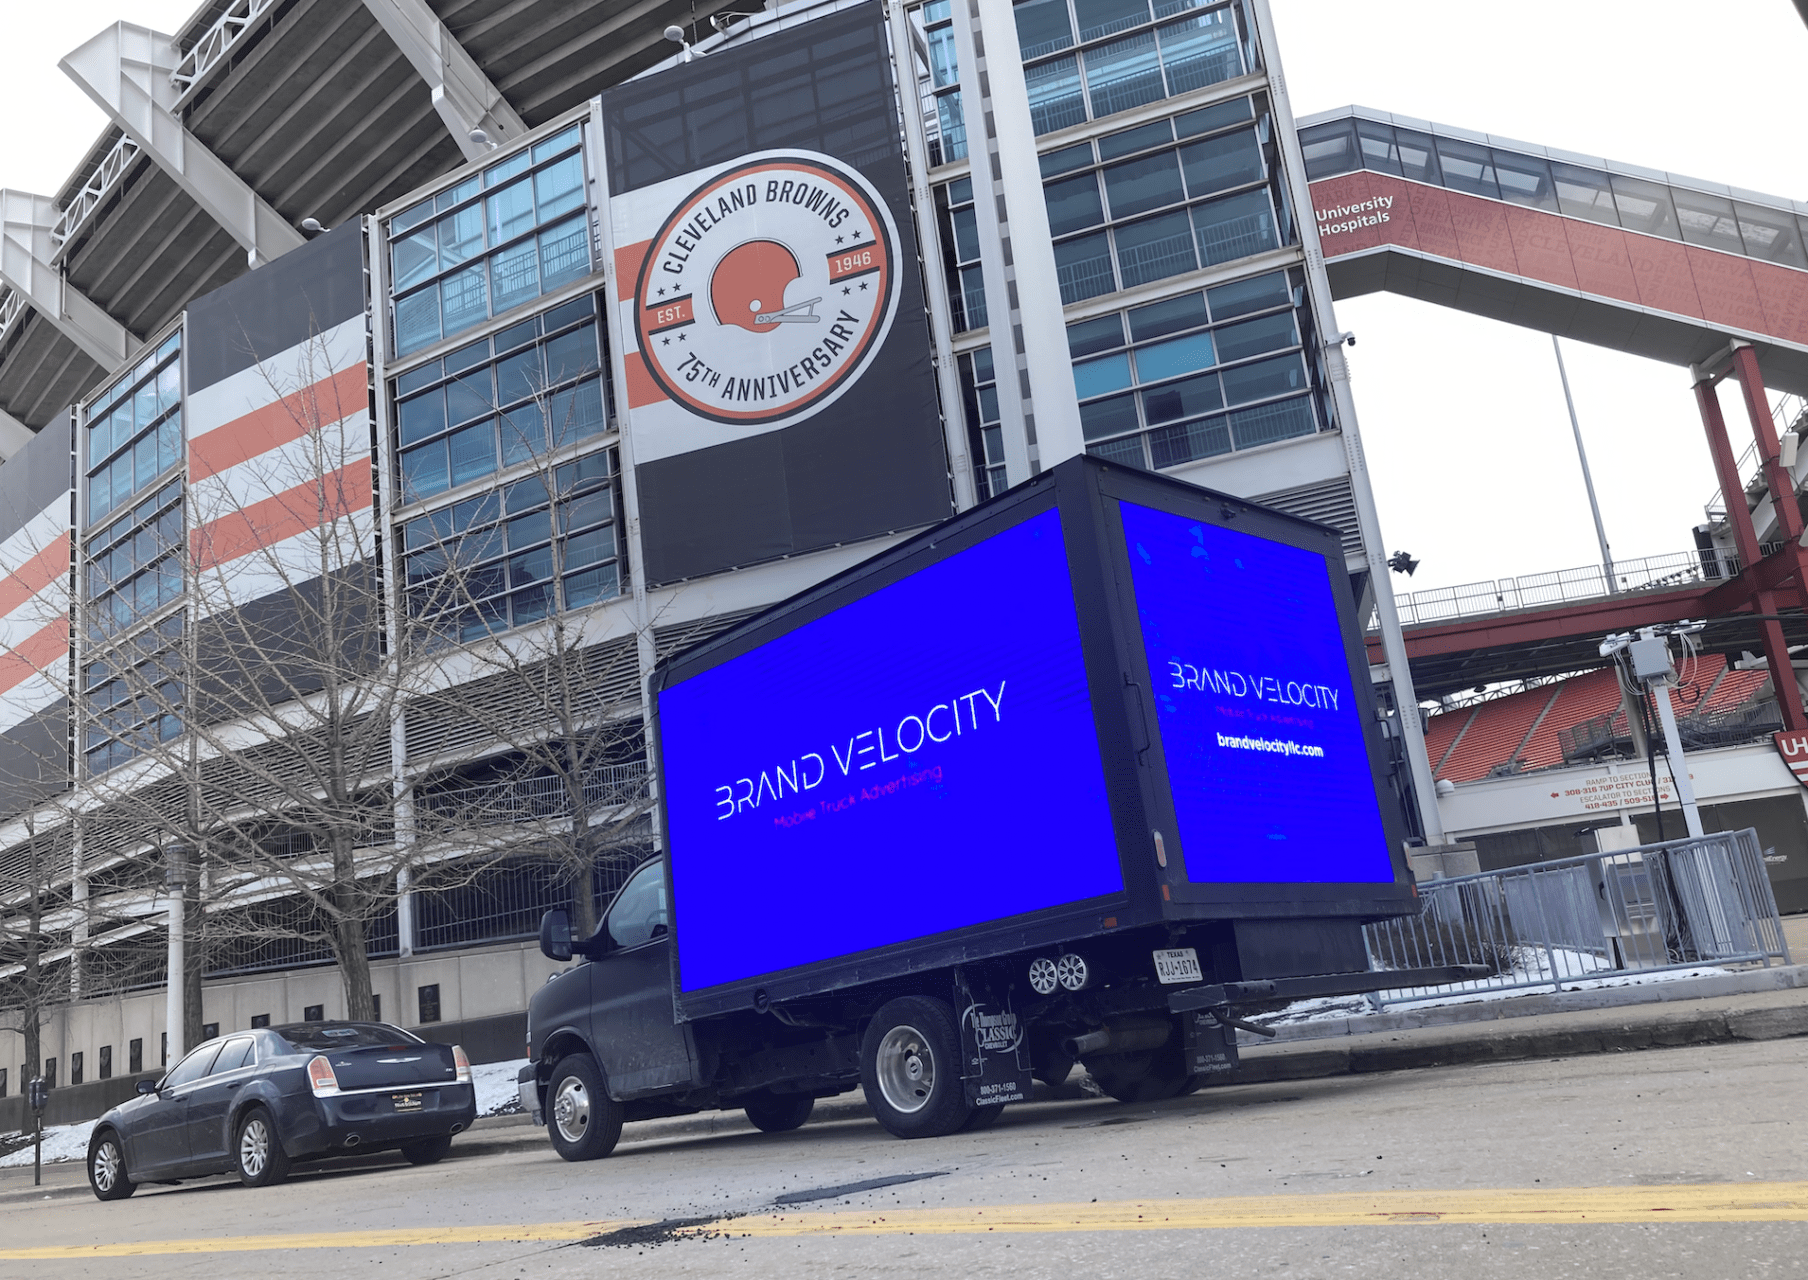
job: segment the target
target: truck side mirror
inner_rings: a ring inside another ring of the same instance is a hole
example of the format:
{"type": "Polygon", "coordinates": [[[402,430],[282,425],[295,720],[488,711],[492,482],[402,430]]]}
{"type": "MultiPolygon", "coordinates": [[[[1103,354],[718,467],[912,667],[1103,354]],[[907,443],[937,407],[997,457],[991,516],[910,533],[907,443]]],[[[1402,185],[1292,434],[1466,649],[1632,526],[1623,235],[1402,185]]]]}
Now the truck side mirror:
{"type": "Polygon", "coordinates": [[[544,913],[540,926],[540,949],[547,958],[561,962],[569,961],[574,953],[569,913],[560,908],[544,913]]]}
{"type": "Polygon", "coordinates": [[[159,1093],[159,1081],[151,1079],[140,1079],[136,1085],[136,1093],[140,1095],[147,1095],[159,1093]]]}

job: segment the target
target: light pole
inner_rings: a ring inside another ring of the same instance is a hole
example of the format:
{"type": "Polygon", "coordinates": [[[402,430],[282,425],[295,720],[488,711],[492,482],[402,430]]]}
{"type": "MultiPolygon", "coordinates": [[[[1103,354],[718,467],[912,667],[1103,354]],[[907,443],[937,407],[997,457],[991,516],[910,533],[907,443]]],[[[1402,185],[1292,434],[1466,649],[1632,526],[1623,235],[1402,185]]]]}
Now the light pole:
{"type": "Polygon", "coordinates": [[[1552,333],[1551,338],[1567,406],[1603,563],[1607,589],[1610,594],[1615,591],[1615,573],[1611,553],[1595,491],[1576,412],[1557,336],[1552,333]]]}
{"type": "Polygon", "coordinates": [[[165,848],[164,886],[169,896],[168,913],[166,1019],[169,1064],[178,1061],[185,1051],[184,995],[186,972],[185,948],[188,847],[176,843],[165,848]]]}

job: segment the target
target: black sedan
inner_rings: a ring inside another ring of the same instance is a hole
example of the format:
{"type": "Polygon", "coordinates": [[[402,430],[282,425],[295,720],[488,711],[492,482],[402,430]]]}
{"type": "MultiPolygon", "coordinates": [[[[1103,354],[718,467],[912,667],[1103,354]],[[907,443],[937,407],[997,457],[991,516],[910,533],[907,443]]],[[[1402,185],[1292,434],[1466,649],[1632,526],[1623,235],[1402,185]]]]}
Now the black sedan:
{"type": "Polygon", "coordinates": [[[392,1025],[360,1022],[312,1022],[239,1032],[210,1040],[189,1053],[158,1081],[140,1081],[139,1096],[107,1112],[95,1123],[87,1167],[94,1195],[105,1201],[131,1196],[138,1184],[233,1172],[248,1186],[269,1186],[284,1180],[295,1161],[395,1148],[414,1164],[431,1164],[446,1155],[454,1135],[471,1125],[476,1113],[469,1061],[461,1047],[430,1043],[392,1025]]]}

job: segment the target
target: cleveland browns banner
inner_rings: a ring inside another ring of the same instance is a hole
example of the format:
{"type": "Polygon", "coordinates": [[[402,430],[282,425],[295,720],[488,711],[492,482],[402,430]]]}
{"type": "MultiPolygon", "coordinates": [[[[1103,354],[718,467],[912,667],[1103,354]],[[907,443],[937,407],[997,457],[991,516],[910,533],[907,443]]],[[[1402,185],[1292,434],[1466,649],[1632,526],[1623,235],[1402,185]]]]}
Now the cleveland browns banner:
{"type": "Polygon", "coordinates": [[[647,577],[663,583],[927,524],[950,514],[946,465],[884,27],[874,10],[822,19],[612,90],[602,99],[617,291],[647,577]]]}

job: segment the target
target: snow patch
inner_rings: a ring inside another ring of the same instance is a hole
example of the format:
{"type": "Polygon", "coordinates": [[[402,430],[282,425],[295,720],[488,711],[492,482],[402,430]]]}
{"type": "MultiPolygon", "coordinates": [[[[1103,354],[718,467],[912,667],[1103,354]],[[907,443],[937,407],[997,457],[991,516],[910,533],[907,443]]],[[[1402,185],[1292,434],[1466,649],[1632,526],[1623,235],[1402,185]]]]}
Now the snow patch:
{"type": "MultiPolygon", "coordinates": [[[[76,1124],[46,1127],[43,1136],[43,1159],[45,1163],[86,1160],[89,1142],[95,1122],[89,1121],[76,1124]]],[[[33,1162],[33,1146],[29,1144],[0,1158],[0,1168],[15,1167],[29,1167],[33,1162]]]]}

